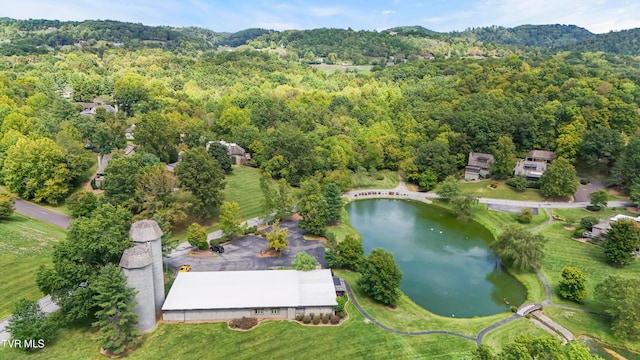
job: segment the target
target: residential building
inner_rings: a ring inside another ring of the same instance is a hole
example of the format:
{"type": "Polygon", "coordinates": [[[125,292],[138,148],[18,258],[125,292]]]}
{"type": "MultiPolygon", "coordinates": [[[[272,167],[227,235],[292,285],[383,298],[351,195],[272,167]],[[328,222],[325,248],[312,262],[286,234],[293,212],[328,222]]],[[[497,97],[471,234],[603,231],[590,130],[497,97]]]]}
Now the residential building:
{"type": "Polygon", "coordinates": [[[485,178],[490,175],[490,166],[495,160],[493,155],[489,154],[470,152],[468,160],[468,164],[465,168],[465,180],[477,180],[481,177],[485,178]]]}

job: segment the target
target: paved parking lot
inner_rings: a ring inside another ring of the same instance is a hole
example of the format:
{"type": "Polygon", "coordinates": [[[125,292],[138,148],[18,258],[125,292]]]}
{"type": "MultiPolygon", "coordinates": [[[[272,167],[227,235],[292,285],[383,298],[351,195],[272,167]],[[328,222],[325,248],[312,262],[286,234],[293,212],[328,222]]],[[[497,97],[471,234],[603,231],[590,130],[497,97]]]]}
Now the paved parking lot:
{"type": "MultiPolygon", "coordinates": [[[[184,264],[191,265],[191,271],[228,271],[251,270],[262,270],[273,267],[290,266],[297,253],[304,251],[317,259],[322,266],[326,269],[326,264],[324,260],[324,246],[321,241],[313,240],[304,240],[303,231],[297,225],[297,221],[293,220],[281,222],[280,227],[289,229],[288,237],[289,241],[288,247],[277,257],[257,257],[260,252],[268,248],[268,243],[266,239],[251,235],[244,236],[224,245],[225,251],[222,255],[209,252],[212,256],[200,257],[190,256],[186,254],[170,257],[167,261],[169,267],[175,269],[184,264]]],[[[264,231],[271,231],[270,227],[264,231]]]]}

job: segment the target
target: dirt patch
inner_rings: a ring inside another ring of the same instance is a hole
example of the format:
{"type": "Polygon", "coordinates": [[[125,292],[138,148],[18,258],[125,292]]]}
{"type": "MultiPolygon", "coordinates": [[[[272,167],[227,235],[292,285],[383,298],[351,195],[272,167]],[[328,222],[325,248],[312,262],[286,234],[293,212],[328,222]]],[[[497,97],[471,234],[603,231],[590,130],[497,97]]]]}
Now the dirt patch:
{"type": "Polygon", "coordinates": [[[626,210],[632,213],[639,214],[640,214],[640,209],[639,209],[636,207],[627,207],[626,210]]]}
{"type": "Polygon", "coordinates": [[[302,220],[302,217],[297,213],[293,213],[295,214],[291,215],[290,219],[298,221],[302,220]]]}
{"type": "Polygon", "coordinates": [[[198,258],[205,258],[218,257],[219,255],[208,250],[200,250],[198,251],[193,251],[188,254],[188,256],[198,258]]]}
{"type": "Polygon", "coordinates": [[[269,249],[270,250],[264,250],[260,252],[257,256],[258,257],[277,257],[281,256],[281,252],[269,249]]]}
{"type": "Polygon", "coordinates": [[[574,226],[564,226],[564,229],[567,230],[572,231],[576,230],[576,227],[574,226]]]}

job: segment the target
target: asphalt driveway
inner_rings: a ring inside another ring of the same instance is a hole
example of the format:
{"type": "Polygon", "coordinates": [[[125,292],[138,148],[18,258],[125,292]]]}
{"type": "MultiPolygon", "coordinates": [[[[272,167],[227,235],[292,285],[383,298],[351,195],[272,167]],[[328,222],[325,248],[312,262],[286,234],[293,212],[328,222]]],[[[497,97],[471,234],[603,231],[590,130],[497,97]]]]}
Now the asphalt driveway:
{"type": "MultiPolygon", "coordinates": [[[[288,237],[289,241],[288,246],[278,257],[259,257],[260,252],[268,248],[268,240],[252,235],[246,235],[224,245],[225,250],[224,254],[215,254],[210,252],[211,256],[197,257],[186,254],[172,257],[166,260],[170,268],[176,269],[185,264],[191,265],[191,271],[230,271],[253,270],[263,270],[274,267],[290,266],[297,253],[304,251],[316,258],[321,265],[326,268],[324,257],[325,252],[323,242],[315,240],[304,240],[303,235],[304,231],[298,227],[297,221],[293,220],[281,222],[280,227],[289,229],[288,237]]],[[[264,231],[271,231],[270,227],[264,231]]]]}

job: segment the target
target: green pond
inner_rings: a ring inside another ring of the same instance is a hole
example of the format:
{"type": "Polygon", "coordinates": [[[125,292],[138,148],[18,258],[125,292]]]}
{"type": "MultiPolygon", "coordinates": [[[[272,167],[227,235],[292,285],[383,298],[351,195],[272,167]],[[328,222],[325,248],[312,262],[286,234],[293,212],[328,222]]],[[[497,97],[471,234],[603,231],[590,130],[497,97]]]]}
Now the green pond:
{"type": "Polygon", "coordinates": [[[429,311],[443,316],[468,318],[496,314],[523,303],[527,295],[525,287],[503,269],[498,259],[488,247],[493,238],[490,232],[478,223],[458,221],[451,213],[439,208],[418,202],[379,199],[355,201],[346,206],[351,224],[362,236],[365,255],[378,246],[391,252],[404,275],[400,289],[415,302],[429,311]]]}

